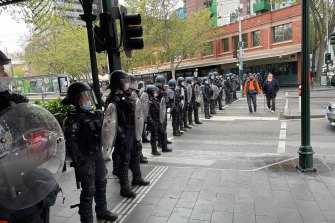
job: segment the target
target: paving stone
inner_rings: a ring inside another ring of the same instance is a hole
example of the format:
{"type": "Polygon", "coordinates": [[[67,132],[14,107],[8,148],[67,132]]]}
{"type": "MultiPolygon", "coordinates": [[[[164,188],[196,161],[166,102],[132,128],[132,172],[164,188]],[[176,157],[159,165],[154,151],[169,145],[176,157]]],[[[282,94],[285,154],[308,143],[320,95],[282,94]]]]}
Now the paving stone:
{"type": "Polygon", "coordinates": [[[234,210],[235,203],[234,202],[234,196],[233,198],[223,197],[219,197],[221,198],[217,198],[214,204],[214,211],[221,212],[233,212],[234,210]]]}
{"type": "Polygon", "coordinates": [[[126,223],[135,223],[133,222],[139,223],[143,223],[147,222],[147,220],[155,208],[155,207],[156,206],[152,205],[139,204],[134,210],[127,218],[125,222],[126,223]]]}
{"type": "Polygon", "coordinates": [[[204,180],[202,179],[195,179],[191,178],[191,180],[190,178],[187,185],[198,185],[202,186],[204,184],[204,180]]]}
{"type": "Polygon", "coordinates": [[[201,191],[199,195],[198,199],[203,200],[214,201],[215,203],[217,193],[216,192],[208,191],[201,191]]]}
{"type": "Polygon", "coordinates": [[[246,188],[248,189],[242,188],[237,188],[235,192],[235,203],[244,203],[253,204],[254,202],[253,195],[252,191],[253,192],[251,188],[246,188]]]}
{"type": "Polygon", "coordinates": [[[270,183],[272,191],[290,191],[290,189],[287,183],[285,178],[270,178],[270,183]]]}
{"type": "Polygon", "coordinates": [[[169,218],[168,223],[183,223],[183,222],[187,223],[189,220],[190,215],[191,217],[192,209],[180,208],[175,208],[172,213],[170,217],[169,218]]]}
{"type": "Polygon", "coordinates": [[[264,216],[260,215],[256,215],[256,223],[279,223],[279,219],[276,217],[264,216]]]}
{"type": "Polygon", "coordinates": [[[60,217],[54,216],[52,218],[52,223],[62,223],[66,222],[68,218],[64,217],[60,217]]]}
{"type": "Polygon", "coordinates": [[[291,191],[294,196],[295,200],[306,200],[313,201],[314,199],[312,193],[311,194],[310,190],[307,185],[301,185],[293,184],[295,185],[290,185],[290,187],[291,191]]]}
{"type": "Polygon", "coordinates": [[[184,192],[197,192],[201,191],[202,187],[202,185],[188,184],[187,184],[184,190],[184,192]]]}
{"type": "Polygon", "coordinates": [[[317,200],[317,202],[319,206],[322,211],[335,211],[335,200],[323,201],[325,200],[317,200]]]}
{"type": "Polygon", "coordinates": [[[166,217],[153,216],[149,216],[149,217],[146,222],[147,223],[166,223],[168,220],[168,218],[166,217]]]}
{"type": "Polygon", "coordinates": [[[255,197],[255,207],[256,215],[263,216],[273,217],[277,217],[276,207],[274,206],[274,202],[272,198],[262,196],[259,196],[255,197]]]}
{"type": "Polygon", "coordinates": [[[155,208],[152,214],[152,215],[157,216],[165,217],[169,217],[172,212],[174,208],[176,203],[177,203],[177,199],[169,198],[162,198],[158,204],[155,208]]]}
{"type": "Polygon", "coordinates": [[[152,205],[157,205],[162,198],[160,197],[155,196],[151,195],[146,195],[140,202],[141,204],[152,205]]]}
{"type": "Polygon", "coordinates": [[[195,204],[196,204],[196,200],[193,201],[189,200],[178,200],[178,201],[175,207],[182,208],[194,208],[195,204]]]}
{"type": "Polygon", "coordinates": [[[255,223],[255,208],[253,204],[248,204],[238,203],[240,204],[235,204],[234,211],[234,223],[244,223],[246,222],[251,223],[255,223]]]}
{"type": "Polygon", "coordinates": [[[208,170],[206,169],[195,169],[195,170],[192,175],[191,178],[194,179],[205,179],[206,175],[208,170]]]}
{"type": "Polygon", "coordinates": [[[311,192],[316,193],[325,193],[329,192],[327,188],[323,183],[316,180],[306,180],[306,182],[309,187],[311,191],[311,192]]]}
{"type": "Polygon", "coordinates": [[[180,199],[180,200],[191,201],[196,201],[198,199],[199,193],[200,192],[185,192],[185,191],[181,194],[180,199]]]}
{"type": "Polygon", "coordinates": [[[235,182],[236,178],[236,173],[238,172],[234,170],[232,171],[222,171],[221,178],[221,182],[224,181],[231,181],[235,182]]]}
{"type": "Polygon", "coordinates": [[[213,211],[211,221],[211,223],[233,223],[233,212],[223,212],[213,211]]]}
{"type": "Polygon", "coordinates": [[[214,202],[212,202],[204,200],[197,200],[197,201],[193,209],[193,211],[190,219],[203,220],[210,221],[214,206],[214,202]]]}
{"type": "Polygon", "coordinates": [[[293,198],[292,193],[284,191],[276,191],[272,193],[274,194],[273,195],[274,203],[276,207],[289,208],[296,208],[296,204],[294,199],[293,198]]]}
{"type": "Polygon", "coordinates": [[[202,220],[191,219],[189,222],[190,223],[210,223],[210,221],[202,220]]]}
{"type": "Polygon", "coordinates": [[[303,221],[300,215],[298,210],[293,208],[283,208],[279,207],[278,209],[277,207],[277,211],[280,222],[291,223],[303,223],[303,221]]]}
{"type": "Polygon", "coordinates": [[[335,211],[322,211],[327,221],[335,221],[335,211]]]}
{"type": "Polygon", "coordinates": [[[303,220],[326,220],[323,215],[318,205],[315,201],[305,201],[301,202],[297,202],[297,206],[301,216],[302,216],[303,220]]]}

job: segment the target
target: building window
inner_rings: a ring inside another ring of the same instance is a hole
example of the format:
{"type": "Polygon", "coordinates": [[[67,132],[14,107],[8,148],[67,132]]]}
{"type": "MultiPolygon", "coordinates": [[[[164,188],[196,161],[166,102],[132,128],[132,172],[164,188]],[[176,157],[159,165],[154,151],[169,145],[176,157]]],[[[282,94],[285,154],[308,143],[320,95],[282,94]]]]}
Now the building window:
{"type": "Polygon", "coordinates": [[[273,27],[273,43],[276,43],[285,41],[292,40],[292,23],[290,23],[288,24],[281,25],[279,26],[273,27]]]}
{"type": "Polygon", "coordinates": [[[256,31],[252,32],[252,46],[255,47],[260,46],[260,31],[256,31]]]}
{"type": "Polygon", "coordinates": [[[223,50],[223,52],[229,52],[229,40],[230,39],[226,38],[222,40],[223,50]]]}
{"type": "MultiPolygon", "coordinates": [[[[248,34],[246,33],[244,34],[242,34],[242,38],[243,46],[244,50],[246,48],[248,48],[248,34]]],[[[239,45],[238,44],[239,40],[239,36],[237,35],[238,36],[233,36],[233,49],[235,50],[239,49],[239,45]]]]}
{"type": "Polygon", "coordinates": [[[213,55],[213,43],[211,42],[207,42],[204,47],[203,54],[203,56],[213,55]]]}

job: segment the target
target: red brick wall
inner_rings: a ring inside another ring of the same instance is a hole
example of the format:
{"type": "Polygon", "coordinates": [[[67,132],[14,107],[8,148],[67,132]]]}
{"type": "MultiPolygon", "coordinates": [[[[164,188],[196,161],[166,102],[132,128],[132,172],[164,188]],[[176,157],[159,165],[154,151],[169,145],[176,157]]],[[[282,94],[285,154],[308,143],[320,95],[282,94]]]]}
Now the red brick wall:
{"type": "Polygon", "coordinates": [[[205,6],[204,4],[205,0],[186,0],[186,13],[188,14],[189,12],[196,11],[201,7],[202,8],[206,7],[205,6]]]}

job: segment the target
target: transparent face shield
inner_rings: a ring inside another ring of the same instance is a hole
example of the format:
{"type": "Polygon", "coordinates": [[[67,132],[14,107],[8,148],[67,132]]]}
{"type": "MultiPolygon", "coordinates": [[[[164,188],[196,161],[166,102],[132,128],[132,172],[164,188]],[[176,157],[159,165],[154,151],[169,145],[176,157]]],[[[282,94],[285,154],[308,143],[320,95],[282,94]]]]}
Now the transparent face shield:
{"type": "Polygon", "coordinates": [[[130,82],[131,82],[129,77],[125,77],[127,78],[120,79],[120,81],[122,88],[123,91],[127,91],[128,90],[130,86],[130,82]]]}
{"type": "Polygon", "coordinates": [[[3,91],[9,90],[11,85],[13,74],[13,70],[11,62],[3,63],[0,62],[0,92],[3,91]]]}
{"type": "Polygon", "coordinates": [[[91,90],[87,90],[89,91],[86,91],[79,93],[78,98],[79,98],[77,102],[80,107],[84,110],[93,110],[93,105],[97,104],[97,100],[93,91],[91,90]]]}
{"type": "Polygon", "coordinates": [[[138,85],[136,80],[132,80],[131,79],[129,88],[133,89],[137,89],[136,88],[138,85]]]}

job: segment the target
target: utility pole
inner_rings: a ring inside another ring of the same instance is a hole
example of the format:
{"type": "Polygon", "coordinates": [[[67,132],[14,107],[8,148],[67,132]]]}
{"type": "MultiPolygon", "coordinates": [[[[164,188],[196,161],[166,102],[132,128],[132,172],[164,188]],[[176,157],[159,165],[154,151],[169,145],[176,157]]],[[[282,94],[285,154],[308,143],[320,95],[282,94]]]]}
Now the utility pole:
{"type": "Polygon", "coordinates": [[[239,4],[237,9],[239,25],[239,73],[240,83],[241,97],[243,97],[243,85],[242,87],[243,80],[242,82],[243,76],[243,49],[242,32],[241,17],[241,13],[243,8],[243,4],[241,8],[241,1],[239,0],[238,4],[239,4]]]}
{"type": "Polygon", "coordinates": [[[317,171],[313,166],[313,156],[314,152],[310,142],[310,93],[308,77],[309,73],[310,65],[310,56],[309,52],[310,36],[310,12],[309,8],[310,0],[303,0],[302,3],[302,65],[301,63],[302,69],[302,102],[301,125],[301,145],[298,152],[299,156],[299,163],[297,168],[303,172],[317,171]]]}

